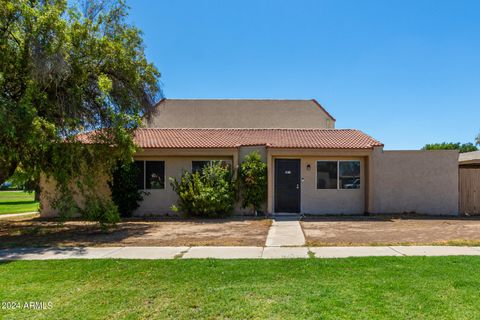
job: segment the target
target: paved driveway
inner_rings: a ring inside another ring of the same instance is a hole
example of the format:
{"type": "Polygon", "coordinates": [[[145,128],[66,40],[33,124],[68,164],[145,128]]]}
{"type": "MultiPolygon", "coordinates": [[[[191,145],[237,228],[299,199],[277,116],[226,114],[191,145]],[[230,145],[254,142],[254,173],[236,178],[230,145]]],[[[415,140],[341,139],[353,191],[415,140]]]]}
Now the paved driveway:
{"type": "Polygon", "coordinates": [[[413,217],[330,217],[308,218],[301,222],[308,246],[367,245],[425,245],[430,244],[437,245],[480,245],[480,218],[448,218],[426,217],[413,217]]]}

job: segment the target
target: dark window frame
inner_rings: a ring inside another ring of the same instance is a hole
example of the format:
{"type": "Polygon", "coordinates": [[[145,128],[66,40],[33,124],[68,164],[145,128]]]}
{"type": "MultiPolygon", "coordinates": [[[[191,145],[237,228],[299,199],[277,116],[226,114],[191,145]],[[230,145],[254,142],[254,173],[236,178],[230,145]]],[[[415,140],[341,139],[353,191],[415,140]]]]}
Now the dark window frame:
{"type": "Polygon", "coordinates": [[[143,164],[143,169],[141,170],[143,174],[143,188],[138,190],[164,190],[166,187],[166,165],[165,160],[135,160],[135,162],[142,162],[143,164]],[[151,163],[152,162],[157,162],[162,163],[163,167],[163,175],[162,179],[163,185],[159,188],[151,188],[151,185],[148,189],[147,187],[148,183],[147,182],[147,163],[151,163]]]}
{"type": "Polygon", "coordinates": [[[348,160],[337,160],[323,159],[319,159],[321,160],[316,160],[315,165],[315,186],[316,190],[357,190],[361,189],[362,185],[362,164],[361,160],[354,160],[356,159],[348,160]],[[343,162],[358,162],[359,164],[359,173],[358,177],[359,183],[358,182],[359,187],[357,188],[344,188],[341,186],[340,179],[340,163],[343,162]],[[336,162],[336,188],[318,188],[318,163],[321,162],[336,162]]]}
{"type": "Polygon", "coordinates": [[[143,160],[135,160],[134,162],[136,166],[137,165],[140,172],[139,171],[136,181],[137,179],[137,189],[140,190],[145,190],[145,161],[143,160]],[[141,187],[139,181],[140,181],[139,176],[141,175],[142,180],[141,187]]]}
{"type": "Polygon", "coordinates": [[[338,161],[336,160],[317,160],[316,163],[316,173],[315,177],[316,189],[319,190],[333,190],[338,189],[338,161]],[[323,188],[319,188],[319,183],[318,175],[319,173],[318,166],[320,162],[322,162],[335,163],[336,173],[336,187],[334,188],[326,188],[328,187],[323,188]]]}

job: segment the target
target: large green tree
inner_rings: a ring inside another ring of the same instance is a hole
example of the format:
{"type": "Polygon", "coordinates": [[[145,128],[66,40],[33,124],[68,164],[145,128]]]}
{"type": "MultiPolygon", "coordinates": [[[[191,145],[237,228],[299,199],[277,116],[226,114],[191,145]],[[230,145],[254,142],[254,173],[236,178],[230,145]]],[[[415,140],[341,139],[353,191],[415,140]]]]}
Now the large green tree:
{"type": "Polygon", "coordinates": [[[0,0],[0,183],[9,178],[18,168],[32,175],[44,172],[58,180],[65,191],[69,182],[78,177],[82,168],[91,173],[98,166],[109,166],[120,160],[130,160],[135,148],[132,137],[133,130],[140,125],[142,116],[147,116],[153,105],[161,96],[158,70],[146,60],[141,31],[126,22],[128,8],[122,0],[99,1],[87,0],[76,2],[61,0],[0,0]],[[76,135],[93,130],[97,130],[94,141],[98,147],[86,146],[77,142],[76,135]],[[99,146],[107,141],[108,146],[99,146]]]}
{"type": "Polygon", "coordinates": [[[473,143],[448,143],[444,142],[442,143],[428,144],[423,147],[422,150],[457,150],[461,153],[475,151],[479,150],[478,149],[473,143]]]}

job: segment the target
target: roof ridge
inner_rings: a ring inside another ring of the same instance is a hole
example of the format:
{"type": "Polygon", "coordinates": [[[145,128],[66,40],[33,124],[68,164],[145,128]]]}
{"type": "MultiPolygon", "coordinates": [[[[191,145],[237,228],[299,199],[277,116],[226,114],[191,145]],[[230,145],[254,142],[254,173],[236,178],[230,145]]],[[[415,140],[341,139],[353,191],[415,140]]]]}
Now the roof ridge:
{"type": "Polygon", "coordinates": [[[282,98],[284,99],[272,98],[162,98],[162,99],[157,102],[157,103],[163,101],[198,101],[231,101],[309,101],[316,100],[311,98],[298,99],[282,98]]]}
{"type": "Polygon", "coordinates": [[[362,132],[358,129],[346,128],[338,128],[340,129],[332,128],[193,128],[183,127],[179,128],[175,127],[170,128],[164,127],[165,128],[151,127],[146,128],[137,128],[143,130],[204,130],[202,131],[210,130],[214,130],[218,131],[223,130],[233,130],[237,131],[244,130],[256,131],[265,130],[275,130],[296,131],[355,131],[362,132]]]}

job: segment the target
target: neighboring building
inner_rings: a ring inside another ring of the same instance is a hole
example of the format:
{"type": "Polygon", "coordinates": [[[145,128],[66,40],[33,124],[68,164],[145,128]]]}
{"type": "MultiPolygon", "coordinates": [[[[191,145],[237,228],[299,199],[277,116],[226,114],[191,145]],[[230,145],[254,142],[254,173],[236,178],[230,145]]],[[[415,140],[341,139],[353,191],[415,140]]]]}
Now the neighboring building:
{"type": "Polygon", "coordinates": [[[163,99],[157,104],[153,117],[145,121],[146,127],[153,128],[310,128],[331,129],[335,128],[335,119],[315,100],[254,100],[220,99],[193,100],[181,99],[163,99]]]}
{"type": "MultiPolygon", "coordinates": [[[[142,173],[138,180],[139,188],[149,192],[137,211],[136,215],[149,215],[169,213],[177,198],[168,181],[169,177],[178,178],[184,170],[196,170],[214,160],[224,161],[236,169],[247,154],[254,150],[259,151],[268,166],[268,200],[265,206],[266,212],[274,214],[289,213],[318,214],[384,214],[407,213],[453,215],[458,214],[458,151],[383,151],[383,144],[361,131],[348,129],[335,129],[335,119],[314,100],[166,100],[160,102],[153,117],[146,121],[147,128],[139,129],[134,140],[143,149],[134,157],[142,173]]],[[[46,215],[55,213],[44,202],[42,214],[46,215]]],[[[50,184],[43,182],[44,189],[51,189],[50,184]]],[[[236,213],[245,213],[238,207],[236,213]]]]}

